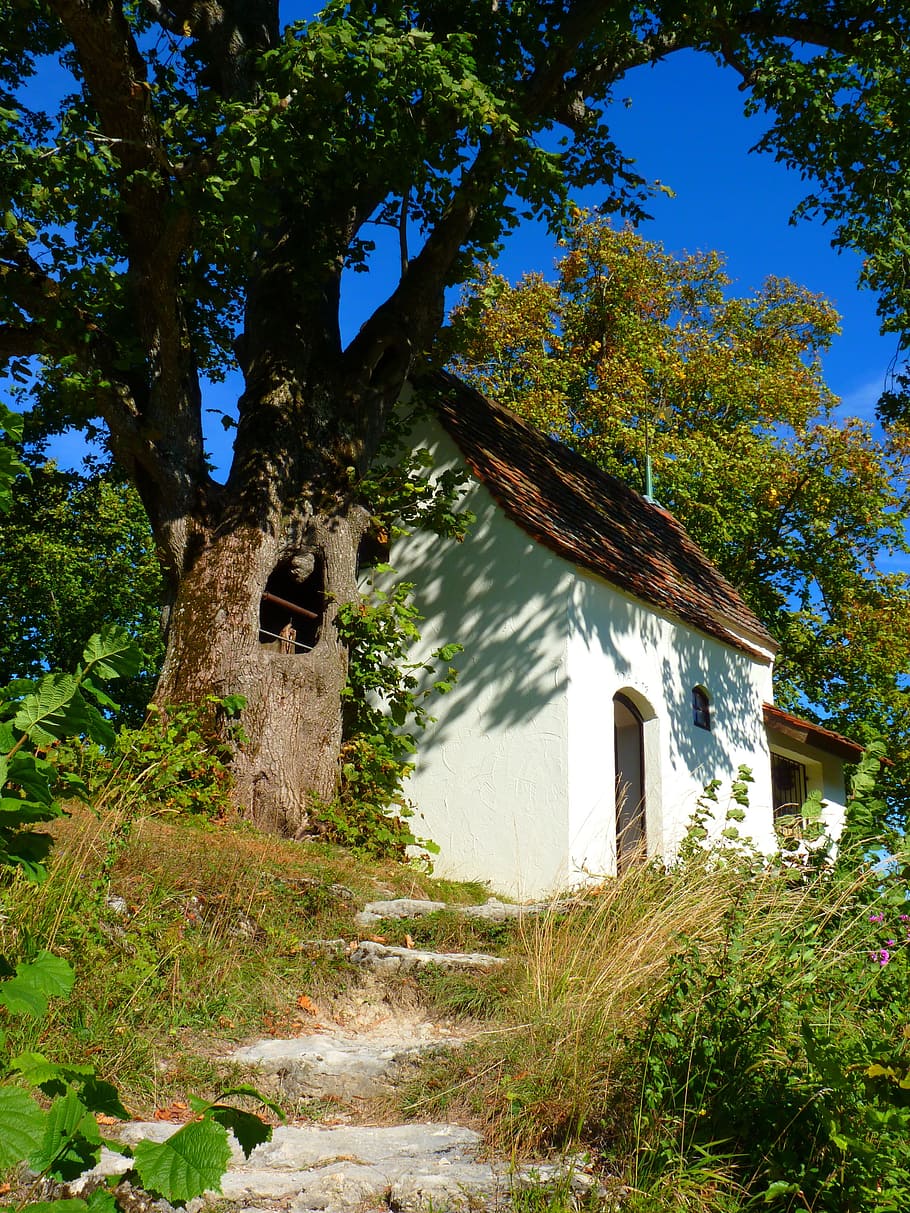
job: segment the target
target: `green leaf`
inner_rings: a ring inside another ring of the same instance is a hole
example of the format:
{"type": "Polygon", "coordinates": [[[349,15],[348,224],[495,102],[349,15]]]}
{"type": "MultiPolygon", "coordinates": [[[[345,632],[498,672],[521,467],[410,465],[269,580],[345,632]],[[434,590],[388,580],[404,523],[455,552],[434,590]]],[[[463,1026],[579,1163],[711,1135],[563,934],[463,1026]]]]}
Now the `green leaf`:
{"type": "Polygon", "coordinates": [[[41,883],[47,878],[47,869],[44,861],[52,848],[54,840],[50,835],[31,831],[10,837],[6,830],[0,830],[0,863],[18,868],[26,879],[34,883],[41,883]]]}
{"type": "Polygon", "coordinates": [[[83,659],[86,664],[85,672],[92,670],[95,676],[106,679],[111,679],[136,674],[142,666],[142,654],[125,630],[115,625],[108,625],[90,638],[83,652],[83,659]]]}
{"type": "Polygon", "coordinates": [[[139,1142],[134,1151],[135,1168],[144,1187],[159,1193],[167,1200],[183,1202],[194,1198],[207,1190],[221,1192],[221,1180],[230,1158],[230,1146],[225,1128],[209,1119],[189,1123],[162,1143],[147,1141],[139,1142]]]}
{"type": "Polygon", "coordinates": [[[80,1076],[90,1077],[93,1073],[93,1067],[86,1065],[62,1065],[48,1060],[43,1054],[35,1052],[25,1052],[11,1059],[9,1063],[10,1070],[18,1074],[31,1086],[40,1086],[51,1081],[62,1081],[67,1083],[80,1076]]]}
{"type": "Polygon", "coordinates": [[[121,1101],[119,1093],[114,1085],[105,1081],[95,1078],[93,1074],[81,1086],[81,1098],[93,1115],[98,1113],[124,1120],[129,1119],[129,1113],[121,1101]]]}
{"type": "Polygon", "coordinates": [[[40,745],[87,731],[86,705],[79,692],[79,679],[71,674],[53,673],[41,679],[37,692],[25,697],[13,721],[15,727],[26,733],[30,739],[40,745]]]}
{"type": "Polygon", "coordinates": [[[20,1014],[38,1018],[46,1014],[50,997],[69,995],[74,981],[74,974],[70,965],[64,960],[47,951],[42,951],[34,961],[18,963],[15,976],[0,982],[0,1004],[13,1014],[20,1014]]]}
{"type": "Polygon", "coordinates": [[[54,1100],[47,1115],[44,1134],[40,1143],[27,1157],[33,1169],[59,1180],[72,1179],[94,1166],[100,1154],[101,1138],[96,1122],[74,1089],[70,1088],[65,1095],[54,1100]]]}
{"type": "Polygon", "coordinates": [[[101,1187],[95,1189],[90,1196],[88,1202],[88,1207],[89,1213],[117,1213],[118,1207],[117,1202],[112,1192],[105,1188],[101,1187]]]}
{"type": "Polygon", "coordinates": [[[0,1088],[0,1175],[27,1158],[40,1145],[44,1132],[46,1115],[29,1094],[17,1087],[5,1086],[0,1088]]]}
{"type": "Polygon", "coordinates": [[[794,1195],[798,1193],[800,1189],[798,1184],[782,1180],[778,1180],[771,1183],[765,1191],[763,1196],[765,1203],[770,1203],[779,1197],[794,1195]]]}
{"type": "Polygon", "coordinates": [[[255,1114],[229,1105],[215,1104],[209,1110],[207,1115],[233,1133],[247,1159],[256,1147],[272,1139],[272,1127],[255,1114]]]}

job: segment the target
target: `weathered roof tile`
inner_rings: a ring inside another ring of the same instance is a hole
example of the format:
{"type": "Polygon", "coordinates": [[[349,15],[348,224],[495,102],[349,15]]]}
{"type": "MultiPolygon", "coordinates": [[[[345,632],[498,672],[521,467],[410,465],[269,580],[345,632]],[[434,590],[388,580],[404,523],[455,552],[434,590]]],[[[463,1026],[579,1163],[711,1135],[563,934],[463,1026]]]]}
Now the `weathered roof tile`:
{"type": "Polygon", "coordinates": [[[648,501],[625,483],[598,469],[558,441],[546,437],[524,421],[449,374],[433,375],[434,406],[442,423],[455,440],[471,468],[508,516],[532,537],[563,558],[595,574],[627,593],[742,651],[766,659],[777,650],[776,642],[738,593],[668,511],[648,501]]]}

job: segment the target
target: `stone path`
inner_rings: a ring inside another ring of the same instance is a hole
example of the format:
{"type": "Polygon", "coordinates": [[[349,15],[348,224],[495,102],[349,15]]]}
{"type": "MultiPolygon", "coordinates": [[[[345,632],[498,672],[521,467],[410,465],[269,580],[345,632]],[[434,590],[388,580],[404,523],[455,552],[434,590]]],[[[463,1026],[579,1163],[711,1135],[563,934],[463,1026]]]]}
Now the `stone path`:
{"type": "MultiPolygon", "coordinates": [[[[593,1182],[578,1162],[515,1167],[483,1158],[482,1136],[467,1127],[437,1122],[382,1126],[354,1124],[358,1103],[394,1089],[421,1057],[462,1046],[464,1039],[449,1025],[422,1017],[421,1013],[371,1003],[367,994],[353,1013],[327,1023],[314,1021],[312,1033],[288,1039],[263,1039],[233,1051],[227,1059],[254,1069],[253,1082],[288,1105],[311,1099],[329,1101],[337,1110],[337,1124],[292,1123],[276,1127],[271,1141],[257,1148],[247,1160],[236,1145],[218,1199],[233,1202],[246,1213],[456,1213],[511,1209],[515,1191],[530,1184],[557,1183],[579,1196],[590,1195],[593,1182]]],[[[489,968],[505,963],[499,958],[479,953],[442,954],[388,946],[365,940],[352,947],[342,941],[325,941],[321,948],[344,951],[352,962],[385,977],[432,963],[445,968],[489,968]]],[[[493,901],[478,907],[450,907],[442,903],[400,899],[367,904],[357,917],[358,926],[369,926],[384,919],[414,917],[443,909],[500,922],[546,909],[542,906],[516,907],[493,901]]],[[[160,1122],[124,1125],[121,1136],[128,1145],[145,1138],[163,1140],[181,1126],[160,1122]]],[[[123,1174],[129,1161],[105,1150],[97,1174],[123,1174]]],[[[208,1201],[193,1202],[198,1210],[208,1201]]]]}
{"type": "MultiPolygon", "coordinates": [[[[247,1159],[236,1145],[217,1200],[233,1202],[246,1213],[351,1213],[357,1209],[365,1213],[459,1213],[508,1210],[514,1194],[530,1185],[555,1184],[583,1197],[590,1194],[594,1182],[579,1166],[547,1164],[512,1169],[509,1164],[477,1161],[483,1147],[480,1134],[458,1125],[431,1122],[381,1127],[290,1125],[276,1127],[271,1141],[255,1149],[247,1159]]],[[[136,1122],[125,1127],[120,1136],[129,1145],[144,1139],[165,1140],[181,1126],[156,1122],[136,1122]]],[[[105,1149],[99,1166],[71,1188],[76,1194],[97,1177],[124,1174],[130,1161],[105,1149]]],[[[202,1209],[209,1201],[206,1197],[190,1203],[189,1213],[202,1209]]]]}

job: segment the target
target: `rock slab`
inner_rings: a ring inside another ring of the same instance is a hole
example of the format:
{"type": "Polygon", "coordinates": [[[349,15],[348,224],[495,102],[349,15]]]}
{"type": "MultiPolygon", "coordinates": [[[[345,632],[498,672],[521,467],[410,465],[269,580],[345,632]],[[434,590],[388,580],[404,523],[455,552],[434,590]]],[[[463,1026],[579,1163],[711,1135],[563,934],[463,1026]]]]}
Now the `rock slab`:
{"type": "Polygon", "coordinates": [[[399,1036],[366,1035],[357,1037],[317,1033],[290,1039],[263,1039],[234,1051],[229,1060],[256,1067],[260,1074],[272,1080],[268,1084],[278,1095],[295,1100],[313,1097],[342,1100],[361,1099],[374,1096],[394,1085],[404,1069],[420,1057],[447,1047],[461,1045],[462,1039],[450,1036],[437,1040],[420,1039],[404,1040],[399,1036]]]}
{"type": "MultiPolygon", "coordinates": [[[[513,1189],[533,1183],[558,1181],[566,1173],[553,1165],[517,1170],[476,1160],[482,1144],[480,1134],[459,1125],[432,1123],[379,1127],[296,1125],[276,1127],[271,1141],[256,1148],[247,1160],[234,1142],[231,1161],[222,1182],[221,1197],[246,1208],[273,1209],[279,1205],[293,1213],[347,1213],[351,1209],[376,1210],[396,1209],[402,1213],[458,1213],[465,1210],[494,1209],[507,1205],[513,1189]]],[[[165,1139],[180,1126],[157,1122],[126,1125],[120,1136],[128,1145],[144,1138],[165,1139]]],[[[85,1179],[124,1173],[130,1163],[121,1156],[105,1149],[100,1165],[85,1179]]],[[[583,1190],[590,1182],[580,1174],[576,1180],[583,1190]]]]}

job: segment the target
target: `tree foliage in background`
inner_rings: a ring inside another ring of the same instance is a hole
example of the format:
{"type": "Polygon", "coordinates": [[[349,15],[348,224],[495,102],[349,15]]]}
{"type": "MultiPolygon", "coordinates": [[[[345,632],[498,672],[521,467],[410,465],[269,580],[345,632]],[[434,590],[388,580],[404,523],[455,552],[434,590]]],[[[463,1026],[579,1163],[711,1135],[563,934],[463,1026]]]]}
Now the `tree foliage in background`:
{"type": "Polygon", "coordinates": [[[844,7],[826,0],[606,5],[597,0],[479,3],[468,0],[332,0],[315,19],[281,28],[278,0],[5,0],[0,58],[0,354],[33,408],[33,430],[98,425],[147,510],[162,564],[170,626],[157,700],[163,704],[241,695],[247,744],[235,756],[237,795],[260,824],[294,833],[304,824],[310,795],[330,799],[337,785],[347,653],[335,626],[338,610],[357,600],[356,557],[370,515],[355,488],[373,461],[395,401],[443,322],[445,288],[466,278],[473,260],[493,257],[504,235],[529,214],[562,228],[572,191],[597,184],[604,208],[637,219],[647,207],[648,186],[611,136],[610,105],[628,75],[680,51],[701,51],[740,74],[747,104],[770,109],[769,150],[806,169],[839,238],[868,253],[867,274],[897,325],[909,246],[903,186],[910,126],[906,120],[910,17],[903,0],[844,7]],[[342,341],[339,311],[345,272],[365,268],[382,226],[398,241],[398,272],[354,339],[342,341]],[[274,576],[318,615],[310,652],[275,654],[258,643],[260,595],[274,576]],[[213,480],[201,441],[207,382],[237,368],[242,375],[233,463],[225,485],[213,480]],[[59,60],[43,88],[31,87],[36,66],[59,60]]]}
{"type": "Polygon", "coordinates": [[[0,612],[7,623],[0,641],[0,683],[35,675],[49,668],[74,668],[87,638],[106,624],[117,624],[131,635],[144,656],[139,672],[121,684],[119,697],[125,717],[135,723],[142,719],[164,654],[160,625],[161,577],[147,518],[134,489],[107,470],[84,475],[62,470],[52,462],[31,462],[30,475],[17,480],[9,513],[0,520],[0,562],[5,572],[0,588],[0,612]]]}
{"type": "Polygon", "coordinates": [[[782,645],[775,667],[778,703],[816,716],[862,740],[884,732],[897,765],[887,773],[892,790],[910,780],[910,698],[904,690],[910,670],[910,638],[905,627],[910,598],[907,575],[887,571],[889,558],[907,556],[907,434],[898,426],[880,440],[860,420],[843,418],[822,378],[820,358],[837,330],[838,318],[831,304],[786,280],[771,279],[749,298],[731,298],[722,259],[716,252],[676,257],[625,229],[579,214],[553,282],[531,274],[514,287],[487,270],[466,293],[448,338],[458,374],[643,492],[646,449],[651,451],[657,499],[674,513],[745,597],[782,645]]]}

